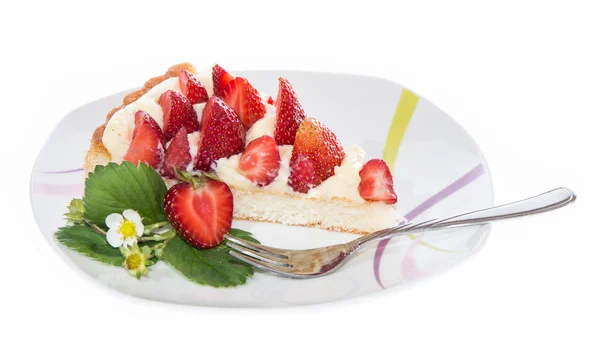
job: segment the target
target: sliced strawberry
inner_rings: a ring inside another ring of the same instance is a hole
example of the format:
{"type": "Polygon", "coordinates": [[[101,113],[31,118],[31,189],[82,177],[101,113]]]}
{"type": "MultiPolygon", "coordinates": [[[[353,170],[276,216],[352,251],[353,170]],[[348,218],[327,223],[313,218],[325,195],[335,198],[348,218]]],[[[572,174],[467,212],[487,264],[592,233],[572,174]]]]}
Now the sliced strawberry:
{"type": "Polygon", "coordinates": [[[190,72],[186,70],[182,70],[179,75],[179,83],[181,90],[185,97],[189,100],[191,104],[196,104],[203,103],[207,101],[209,97],[207,92],[204,86],[195,75],[190,72]]]}
{"type": "Polygon", "coordinates": [[[140,110],[135,113],[134,129],[130,146],[123,159],[137,165],[141,162],[147,163],[155,169],[159,168],[164,156],[164,139],[162,131],[154,119],[146,112],[140,110]]]}
{"type": "Polygon", "coordinates": [[[159,97],[159,103],[162,108],[163,114],[163,128],[166,142],[171,140],[179,130],[183,126],[188,133],[199,130],[199,124],[197,114],[189,100],[181,94],[172,90],[168,90],[159,97]]]}
{"type": "Polygon", "coordinates": [[[216,96],[223,97],[224,90],[235,77],[229,73],[216,63],[213,67],[212,75],[214,95],[216,96]]]}
{"type": "Polygon", "coordinates": [[[264,135],[252,141],[247,145],[242,154],[239,163],[238,169],[242,175],[260,187],[268,185],[276,178],[279,172],[280,164],[280,155],[276,141],[270,136],[264,135]]]}
{"type": "Polygon", "coordinates": [[[227,184],[204,177],[191,182],[184,182],[176,184],[168,190],[164,200],[164,210],[169,222],[181,236],[185,240],[192,246],[202,249],[215,247],[224,240],[224,235],[231,229],[233,214],[233,195],[227,184]]]}
{"type": "Polygon", "coordinates": [[[345,156],[342,146],[331,130],[324,125],[313,118],[309,118],[301,123],[297,131],[291,157],[290,164],[291,173],[287,183],[296,191],[306,193],[310,188],[318,185],[328,178],[334,175],[334,168],[342,163],[345,156]]]}
{"type": "Polygon", "coordinates": [[[161,175],[168,178],[175,178],[174,168],[184,170],[191,161],[192,157],[190,153],[190,147],[188,139],[186,129],[182,127],[171,141],[166,150],[163,166],[161,171],[161,175]]]}
{"type": "Polygon", "coordinates": [[[229,83],[229,85],[224,88],[223,99],[238,115],[247,130],[252,124],[264,116],[266,112],[266,107],[259,92],[249,83],[247,79],[241,77],[237,77],[229,83]]]}
{"type": "Polygon", "coordinates": [[[236,113],[220,98],[214,96],[209,99],[204,108],[202,116],[201,137],[198,148],[195,164],[195,170],[210,171],[212,163],[216,160],[225,157],[229,157],[239,153],[244,149],[246,132],[242,123],[236,113]]]}
{"type": "Polygon", "coordinates": [[[296,94],[290,83],[287,79],[280,77],[279,80],[279,86],[277,98],[275,102],[276,110],[276,124],[274,137],[279,145],[293,145],[299,125],[307,117],[302,107],[299,102],[296,94]]]}
{"type": "Polygon", "coordinates": [[[385,161],[378,159],[372,159],[365,163],[365,164],[359,173],[361,180],[358,188],[360,196],[364,199],[370,201],[381,201],[390,204],[395,204],[397,201],[397,196],[394,190],[393,183],[393,179],[390,170],[385,161]]]}

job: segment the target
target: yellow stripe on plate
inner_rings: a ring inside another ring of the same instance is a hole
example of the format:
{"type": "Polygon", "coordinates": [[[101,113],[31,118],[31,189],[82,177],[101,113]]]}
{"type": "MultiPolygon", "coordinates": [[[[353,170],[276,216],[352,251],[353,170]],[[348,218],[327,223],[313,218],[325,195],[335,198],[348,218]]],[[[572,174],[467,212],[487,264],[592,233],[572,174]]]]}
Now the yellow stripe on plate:
{"type": "MultiPolygon", "coordinates": [[[[403,89],[389,130],[384,149],[383,158],[390,168],[393,173],[398,151],[403,139],[419,99],[419,97],[408,89],[403,89]]],[[[453,252],[440,248],[436,247],[423,241],[419,241],[419,244],[434,250],[445,252],[453,252]]],[[[412,240],[418,239],[415,235],[409,233],[408,237],[412,240]]]]}
{"type": "Polygon", "coordinates": [[[419,99],[419,97],[408,89],[403,89],[389,130],[384,149],[383,155],[383,159],[388,165],[391,171],[393,172],[398,151],[403,139],[419,99]]]}

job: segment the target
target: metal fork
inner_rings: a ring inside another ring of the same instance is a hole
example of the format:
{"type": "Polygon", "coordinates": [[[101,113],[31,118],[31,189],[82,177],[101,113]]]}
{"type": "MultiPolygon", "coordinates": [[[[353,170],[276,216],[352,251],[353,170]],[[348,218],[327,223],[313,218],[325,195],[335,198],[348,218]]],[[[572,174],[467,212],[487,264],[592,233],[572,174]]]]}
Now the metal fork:
{"type": "Polygon", "coordinates": [[[259,268],[290,278],[312,278],[329,274],[341,267],[348,257],[370,243],[412,233],[484,224],[505,219],[525,216],[545,212],[559,208],[575,201],[576,194],[567,188],[558,188],[530,198],[499,206],[470,212],[448,217],[430,220],[418,223],[407,223],[394,227],[382,230],[360,237],[347,243],[312,249],[302,250],[289,250],[270,247],[250,242],[226,235],[226,245],[231,248],[230,254],[243,261],[259,268]]]}

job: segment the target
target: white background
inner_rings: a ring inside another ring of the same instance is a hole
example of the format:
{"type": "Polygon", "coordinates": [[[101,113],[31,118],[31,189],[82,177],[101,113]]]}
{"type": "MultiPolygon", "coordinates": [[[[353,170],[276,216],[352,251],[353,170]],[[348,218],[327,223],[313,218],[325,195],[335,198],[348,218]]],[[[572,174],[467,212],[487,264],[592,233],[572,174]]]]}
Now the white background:
{"type": "Polygon", "coordinates": [[[342,356],[352,352],[367,355],[438,355],[485,356],[528,355],[598,356],[598,344],[600,249],[597,221],[599,193],[600,13],[593,5],[598,1],[395,1],[393,6],[374,0],[358,2],[296,1],[221,1],[181,3],[171,0],[155,4],[103,1],[2,2],[0,6],[1,74],[2,225],[0,345],[5,356],[57,353],[64,356],[101,355],[199,355],[325,355],[342,356]],[[230,69],[305,69],[369,74],[394,79],[432,101],[459,121],[477,139],[491,166],[497,203],[506,202],[565,185],[577,192],[580,198],[573,206],[540,216],[495,225],[484,249],[470,261],[447,273],[405,289],[394,289],[352,301],[300,308],[267,310],[231,310],[184,307],[148,302],[109,292],[74,271],[58,257],[38,231],[28,205],[29,174],[37,154],[49,132],[68,111],[97,98],[139,85],[171,64],[189,60],[201,67],[217,61],[230,69]]]}

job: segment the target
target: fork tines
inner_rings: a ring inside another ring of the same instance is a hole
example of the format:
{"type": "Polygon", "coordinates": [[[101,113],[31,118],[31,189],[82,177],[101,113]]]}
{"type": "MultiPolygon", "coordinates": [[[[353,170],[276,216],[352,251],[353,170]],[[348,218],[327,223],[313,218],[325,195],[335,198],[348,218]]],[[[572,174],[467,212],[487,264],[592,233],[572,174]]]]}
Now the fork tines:
{"type": "Polygon", "coordinates": [[[277,273],[285,273],[285,268],[289,268],[292,266],[287,262],[288,257],[283,250],[264,246],[259,244],[236,238],[226,234],[225,239],[227,240],[226,245],[231,248],[230,254],[235,257],[249,264],[277,273]]]}

